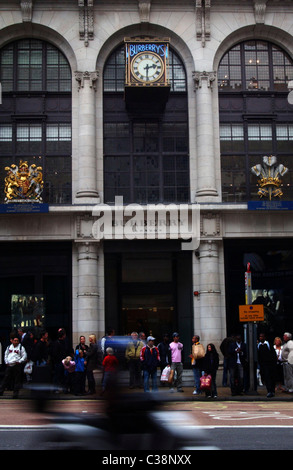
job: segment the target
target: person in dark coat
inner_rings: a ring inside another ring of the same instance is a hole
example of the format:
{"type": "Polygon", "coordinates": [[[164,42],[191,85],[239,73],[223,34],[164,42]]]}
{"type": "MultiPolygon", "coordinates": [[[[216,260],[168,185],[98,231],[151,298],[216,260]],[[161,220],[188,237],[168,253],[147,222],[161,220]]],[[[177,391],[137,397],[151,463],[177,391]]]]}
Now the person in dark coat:
{"type": "Polygon", "coordinates": [[[232,335],[225,338],[222,342],[220,346],[220,350],[223,355],[223,369],[222,386],[224,387],[228,386],[228,382],[229,364],[229,348],[231,344],[231,343],[235,342],[235,337],[232,333],[232,335]]]}
{"type": "Polygon", "coordinates": [[[167,333],[163,335],[163,337],[162,341],[158,344],[158,348],[160,356],[160,363],[161,373],[163,370],[166,366],[171,364],[171,356],[169,346],[170,341],[169,336],[167,333]]]}
{"type": "Polygon", "coordinates": [[[257,349],[258,355],[258,362],[260,367],[260,371],[262,379],[267,389],[267,397],[273,397],[275,394],[276,370],[277,364],[277,358],[275,350],[273,346],[267,341],[264,333],[259,334],[259,341],[257,349]]]}
{"type": "Polygon", "coordinates": [[[214,345],[214,344],[211,343],[207,345],[207,347],[205,356],[203,359],[203,368],[204,372],[211,376],[212,380],[211,385],[211,389],[210,396],[214,398],[217,398],[217,391],[216,378],[217,372],[219,365],[219,355],[214,345]]]}
{"type": "Polygon", "coordinates": [[[73,357],[74,353],[73,349],[70,345],[65,332],[64,328],[60,328],[57,333],[57,340],[52,343],[50,354],[52,362],[53,372],[54,376],[53,377],[54,385],[56,388],[56,390],[62,388],[64,392],[66,390],[65,379],[65,373],[63,364],[62,360],[69,356],[73,357]]]}
{"type": "Polygon", "coordinates": [[[34,364],[33,369],[32,379],[34,383],[51,383],[52,373],[49,353],[50,349],[50,342],[47,330],[45,330],[41,332],[40,338],[37,342],[32,353],[31,358],[34,364]]]}
{"type": "Polygon", "coordinates": [[[234,342],[230,344],[229,351],[229,365],[230,381],[231,391],[232,395],[240,395],[243,393],[244,385],[244,375],[247,370],[247,348],[246,343],[243,342],[241,336],[237,335],[234,342]]]}
{"type": "Polygon", "coordinates": [[[158,348],[154,344],[155,338],[150,335],[147,339],[147,345],[142,348],[140,354],[141,366],[143,371],[144,381],[144,392],[150,392],[149,385],[149,381],[151,377],[152,383],[152,392],[158,392],[157,379],[157,369],[160,363],[160,357],[158,348]]]}
{"type": "Polygon", "coordinates": [[[86,375],[88,382],[88,390],[87,394],[92,394],[96,393],[96,387],[94,375],[93,371],[98,369],[100,364],[98,363],[100,362],[98,346],[96,339],[96,336],[93,334],[89,336],[89,347],[86,353],[84,363],[86,367],[86,375]]]}

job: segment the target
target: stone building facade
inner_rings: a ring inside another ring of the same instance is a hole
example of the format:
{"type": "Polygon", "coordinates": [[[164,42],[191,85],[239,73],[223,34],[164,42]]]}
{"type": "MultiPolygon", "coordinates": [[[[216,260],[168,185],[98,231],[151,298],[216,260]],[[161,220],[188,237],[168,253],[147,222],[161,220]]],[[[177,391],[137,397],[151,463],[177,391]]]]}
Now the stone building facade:
{"type": "MultiPolygon", "coordinates": [[[[253,291],[272,291],[279,304],[262,325],[273,336],[293,327],[291,311],[293,262],[292,255],[293,220],[290,204],[292,197],[293,108],[288,99],[289,83],[293,78],[293,4],[291,0],[128,0],[28,0],[0,0],[0,38],[2,101],[0,108],[0,184],[4,203],[5,168],[22,160],[41,163],[44,175],[43,200],[49,211],[35,213],[4,210],[0,215],[1,335],[6,336],[11,326],[11,295],[43,295],[45,300],[45,323],[52,336],[63,325],[77,345],[79,335],[95,333],[99,339],[109,325],[123,335],[135,330],[151,331],[156,337],[178,330],[185,344],[190,344],[193,333],[199,334],[203,343],[214,342],[217,347],[226,335],[244,329],[238,315],[238,306],[245,303],[245,274],[247,263],[251,264],[253,291]],[[180,237],[127,237],[120,233],[115,237],[96,237],[92,231],[100,209],[106,205],[114,212],[115,196],[123,196],[124,206],[138,204],[145,209],[151,204],[187,204],[190,215],[195,205],[200,212],[199,245],[183,251],[180,237]],[[159,93],[153,101],[144,97],[143,86],[130,104],[125,98],[125,37],[138,42],[168,39],[170,94],[159,93]],[[283,195],[272,200],[258,195],[259,180],[250,170],[267,156],[274,155],[288,170],[280,182],[283,195]]],[[[23,316],[18,322],[30,327],[23,316]]]]}

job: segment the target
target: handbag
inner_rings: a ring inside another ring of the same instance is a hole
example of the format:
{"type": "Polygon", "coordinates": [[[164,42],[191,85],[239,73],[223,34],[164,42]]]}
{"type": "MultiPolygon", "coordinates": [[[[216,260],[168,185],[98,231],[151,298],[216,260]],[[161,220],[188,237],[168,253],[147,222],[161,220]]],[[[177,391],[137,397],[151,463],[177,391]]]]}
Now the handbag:
{"type": "Polygon", "coordinates": [[[211,388],[211,375],[202,375],[204,376],[200,377],[200,389],[203,390],[210,390],[211,388]]]}
{"type": "Polygon", "coordinates": [[[165,367],[162,372],[160,380],[163,382],[168,382],[169,377],[171,370],[170,366],[169,365],[165,367]]]}

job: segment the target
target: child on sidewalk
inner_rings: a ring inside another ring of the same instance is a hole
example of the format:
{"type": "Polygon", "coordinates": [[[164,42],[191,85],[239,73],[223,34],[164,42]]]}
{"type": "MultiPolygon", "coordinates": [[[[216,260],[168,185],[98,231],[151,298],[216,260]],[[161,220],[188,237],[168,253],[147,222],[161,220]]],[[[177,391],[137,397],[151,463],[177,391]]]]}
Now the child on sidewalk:
{"type": "Polygon", "coordinates": [[[81,349],[76,349],[75,354],[74,361],[75,359],[75,373],[74,390],[74,394],[78,396],[84,395],[85,393],[86,371],[84,361],[85,363],[84,351],[81,349]]]}
{"type": "Polygon", "coordinates": [[[66,358],[62,360],[62,363],[64,367],[65,371],[65,388],[64,392],[67,393],[73,393],[73,389],[75,374],[75,362],[73,361],[71,356],[67,356],[66,358]]]}
{"type": "Polygon", "coordinates": [[[118,368],[119,363],[118,360],[114,354],[113,349],[109,347],[109,348],[106,349],[106,355],[104,359],[102,364],[103,368],[102,395],[106,391],[111,391],[112,388],[115,387],[116,379],[118,368]]]}

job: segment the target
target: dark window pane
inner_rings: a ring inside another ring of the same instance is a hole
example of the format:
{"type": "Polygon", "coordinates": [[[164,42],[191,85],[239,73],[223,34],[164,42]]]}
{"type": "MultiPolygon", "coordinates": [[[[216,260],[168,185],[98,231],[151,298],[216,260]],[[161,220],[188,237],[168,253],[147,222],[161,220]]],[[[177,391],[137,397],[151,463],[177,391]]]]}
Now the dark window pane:
{"type": "Polygon", "coordinates": [[[59,157],[47,157],[46,162],[46,166],[44,176],[45,190],[47,202],[55,204],[67,204],[71,203],[71,157],[59,157]]]}
{"type": "Polygon", "coordinates": [[[130,149],[129,123],[104,123],[104,150],[105,154],[114,154],[129,153],[130,149]]]}
{"type": "Polygon", "coordinates": [[[17,41],[4,47],[0,52],[1,80],[3,92],[13,91],[13,89],[17,90],[21,92],[36,91],[71,92],[71,70],[68,62],[61,52],[53,46],[42,41],[26,39],[26,40],[17,41]]]}

